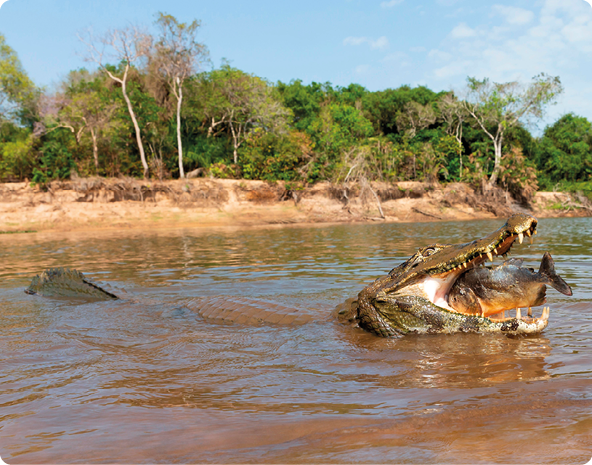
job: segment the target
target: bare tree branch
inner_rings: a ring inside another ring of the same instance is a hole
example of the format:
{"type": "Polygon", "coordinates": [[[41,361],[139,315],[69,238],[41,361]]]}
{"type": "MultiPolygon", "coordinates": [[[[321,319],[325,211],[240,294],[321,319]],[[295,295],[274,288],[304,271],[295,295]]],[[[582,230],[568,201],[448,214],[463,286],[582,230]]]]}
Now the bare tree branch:
{"type": "Polygon", "coordinates": [[[87,46],[87,52],[84,60],[96,63],[102,71],[106,73],[110,78],[121,85],[122,91],[134,128],[141,160],[144,171],[144,177],[147,177],[149,168],[147,163],[139,125],[130,99],[127,92],[127,84],[130,68],[146,56],[151,46],[152,37],[133,26],[128,26],[127,28],[110,30],[97,40],[90,31],[83,35],[78,35],[79,39],[87,46]],[[106,61],[111,59],[123,64],[123,74],[119,77],[116,72],[108,69],[106,61]]]}

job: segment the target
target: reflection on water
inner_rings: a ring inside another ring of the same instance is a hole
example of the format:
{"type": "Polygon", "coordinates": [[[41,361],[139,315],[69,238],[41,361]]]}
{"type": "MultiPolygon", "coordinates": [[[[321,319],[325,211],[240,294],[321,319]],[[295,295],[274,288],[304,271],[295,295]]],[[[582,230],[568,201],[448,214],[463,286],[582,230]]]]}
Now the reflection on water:
{"type": "Polygon", "coordinates": [[[516,338],[494,335],[434,335],[383,339],[331,321],[331,309],[428,242],[467,242],[502,225],[500,221],[402,225],[351,225],[330,227],[209,231],[114,232],[0,237],[0,358],[0,456],[9,463],[126,462],[238,462],[539,463],[585,463],[592,455],[592,349],[589,275],[592,270],[592,219],[558,219],[541,221],[536,244],[515,246],[514,253],[536,268],[545,250],[553,255],[557,269],[575,291],[572,299],[549,289],[551,320],[548,329],[538,337],[516,338]],[[194,296],[230,295],[273,301],[314,315],[313,322],[300,326],[220,324],[204,320],[183,305],[194,296]],[[26,296],[22,291],[35,273],[50,266],[77,267],[126,297],[124,302],[77,303],[26,296]]]}

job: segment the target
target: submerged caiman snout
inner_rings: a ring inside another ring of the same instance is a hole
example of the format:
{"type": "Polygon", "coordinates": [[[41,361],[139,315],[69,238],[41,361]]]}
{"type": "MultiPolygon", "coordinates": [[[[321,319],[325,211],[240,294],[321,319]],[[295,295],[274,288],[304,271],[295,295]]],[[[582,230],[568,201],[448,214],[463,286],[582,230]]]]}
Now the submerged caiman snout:
{"type": "Polygon", "coordinates": [[[536,234],[537,219],[527,214],[518,214],[509,218],[500,229],[482,238],[468,243],[451,245],[437,244],[421,248],[408,260],[395,268],[386,276],[377,280],[359,293],[357,301],[352,307],[356,313],[355,317],[360,327],[381,336],[410,333],[485,332],[501,332],[513,334],[540,333],[548,324],[548,311],[543,312],[542,318],[506,318],[496,319],[456,312],[448,304],[447,298],[449,290],[461,274],[467,270],[479,266],[488,260],[493,261],[494,256],[507,254],[517,239],[521,244],[525,236],[530,237],[536,234]]]}

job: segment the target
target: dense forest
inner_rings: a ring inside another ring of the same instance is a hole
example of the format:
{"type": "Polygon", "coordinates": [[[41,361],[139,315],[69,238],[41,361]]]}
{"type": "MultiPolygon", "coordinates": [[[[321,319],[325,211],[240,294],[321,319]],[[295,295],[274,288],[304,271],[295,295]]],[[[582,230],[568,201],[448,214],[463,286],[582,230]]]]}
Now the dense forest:
{"type": "Polygon", "coordinates": [[[320,181],[393,181],[467,182],[484,189],[496,185],[527,201],[537,189],[587,190],[592,174],[592,125],[586,118],[568,113],[544,130],[542,137],[532,137],[527,124],[541,118],[546,107],[554,102],[563,89],[558,77],[541,74],[528,83],[498,83],[468,78],[462,95],[409,86],[372,92],[355,83],[343,88],[330,83],[272,82],[232,67],[227,61],[218,68],[210,67],[207,47],[196,40],[200,22],[180,23],[170,15],[158,14],[155,35],[132,28],[111,31],[99,38],[80,37],[93,71],[73,70],[52,92],[39,88],[29,79],[16,54],[0,34],[0,182],[27,181],[43,185],[52,180],[80,176],[126,176],[164,179],[200,176],[286,181],[297,187],[320,181]]]}

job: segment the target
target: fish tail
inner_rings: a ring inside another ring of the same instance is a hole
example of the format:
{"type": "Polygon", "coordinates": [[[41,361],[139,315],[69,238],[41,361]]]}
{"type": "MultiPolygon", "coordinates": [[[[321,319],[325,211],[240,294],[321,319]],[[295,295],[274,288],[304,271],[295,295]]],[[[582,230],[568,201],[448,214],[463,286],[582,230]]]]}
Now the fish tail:
{"type": "Polygon", "coordinates": [[[572,291],[570,287],[555,271],[554,262],[551,256],[548,252],[545,252],[539,270],[539,274],[543,276],[548,280],[547,283],[560,292],[571,297],[572,291]]]}

